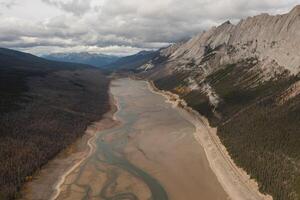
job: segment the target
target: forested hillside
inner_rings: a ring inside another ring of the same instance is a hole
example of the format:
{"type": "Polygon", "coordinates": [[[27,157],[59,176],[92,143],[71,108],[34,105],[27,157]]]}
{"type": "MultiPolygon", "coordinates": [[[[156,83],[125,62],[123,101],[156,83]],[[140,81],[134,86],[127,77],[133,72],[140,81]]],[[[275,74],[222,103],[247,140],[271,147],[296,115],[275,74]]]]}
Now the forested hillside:
{"type": "Polygon", "coordinates": [[[178,94],[192,107],[200,113],[208,118],[212,126],[218,127],[218,134],[221,140],[237,164],[245,169],[254,178],[258,181],[261,191],[269,193],[276,199],[299,199],[300,176],[299,165],[300,139],[299,135],[300,131],[300,96],[281,102],[281,95],[292,85],[296,83],[300,80],[299,76],[290,77],[284,76],[255,87],[247,86],[247,81],[252,81],[256,77],[245,76],[247,66],[244,62],[234,65],[228,65],[207,77],[204,83],[209,83],[211,87],[218,95],[219,105],[216,107],[211,103],[205,91],[196,90],[191,91],[188,84],[184,80],[187,75],[179,74],[156,80],[155,83],[160,89],[171,91],[178,94]]]}
{"type": "Polygon", "coordinates": [[[100,119],[102,115],[109,109],[108,94],[107,94],[109,82],[98,69],[83,65],[48,61],[31,55],[6,49],[0,49],[0,150],[0,200],[12,199],[16,197],[20,188],[26,179],[26,177],[31,175],[49,160],[83,134],[87,126],[91,123],[100,119]]]}

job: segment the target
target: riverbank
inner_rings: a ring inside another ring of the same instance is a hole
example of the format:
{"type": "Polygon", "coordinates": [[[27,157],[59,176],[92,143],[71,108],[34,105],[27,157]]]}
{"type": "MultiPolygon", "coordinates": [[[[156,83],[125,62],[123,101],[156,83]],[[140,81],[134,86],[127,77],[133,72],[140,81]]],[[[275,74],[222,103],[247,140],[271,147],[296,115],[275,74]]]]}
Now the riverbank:
{"type": "Polygon", "coordinates": [[[39,171],[34,174],[31,181],[25,183],[21,191],[21,196],[20,200],[37,200],[56,199],[60,193],[61,187],[67,176],[81,164],[95,151],[95,147],[94,143],[95,141],[96,133],[103,130],[108,129],[118,124],[118,123],[114,118],[114,113],[118,110],[113,97],[110,93],[110,109],[107,113],[103,115],[101,120],[90,125],[86,130],[84,135],[62,152],[47,164],[39,171]]]}
{"type": "Polygon", "coordinates": [[[272,197],[269,195],[265,195],[259,192],[258,185],[256,181],[250,178],[250,177],[243,169],[238,167],[231,158],[227,151],[225,146],[221,142],[217,134],[217,129],[210,127],[208,120],[197,112],[190,108],[184,100],[180,99],[179,96],[168,91],[164,91],[160,90],[156,87],[152,81],[148,81],[148,83],[150,90],[165,97],[167,101],[171,103],[175,106],[181,108],[182,112],[186,119],[196,126],[196,131],[194,135],[196,139],[199,143],[204,149],[211,168],[217,177],[218,180],[226,192],[232,200],[248,199],[251,200],[272,200],[272,197]]]}

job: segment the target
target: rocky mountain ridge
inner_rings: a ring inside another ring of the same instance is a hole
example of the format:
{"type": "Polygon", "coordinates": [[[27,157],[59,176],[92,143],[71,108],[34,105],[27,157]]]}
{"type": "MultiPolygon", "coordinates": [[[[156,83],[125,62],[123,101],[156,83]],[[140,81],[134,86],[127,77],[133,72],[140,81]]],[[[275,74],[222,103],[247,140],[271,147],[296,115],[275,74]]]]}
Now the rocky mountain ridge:
{"type": "Polygon", "coordinates": [[[271,68],[275,71],[281,72],[287,70],[294,75],[300,72],[300,53],[299,49],[300,43],[300,4],[286,14],[273,16],[267,14],[263,14],[245,19],[241,20],[237,25],[233,25],[228,21],[217,27],[215,27],[194,37],[185,43],[172,45],[168,48],[161,50],[161,56],[168,57],[167,66],[170,70],[181,69],[185,70],[202,69],[204,73],[208,74],[213,71],[216,66],[238,62],[247,58],[255,60],[260,69],[266,70],[267,75],[271,77],[271,70],[265,68],[271,68]]]}
{"type": "Polygon", "coordinates": [[[237,165],[245,169],[251,177],[257,180],[261,191],[272,195],[274,200],[300,200],[300,123],[300,36],[300,5],[296,7],[286,14],[273,16],[268,14],[263,14],[245,19],[234,25],[228,21],[217,27],[212,28],[192,38],[186,42],[174,44],[167,48],[159,50],[158,55],[145,64],[135,70],[139,76],[152,80],[159,89],[174,93],[186,101],[189,106],[208,118],[211,125],[218,128],[218,135],[237,165]]]}

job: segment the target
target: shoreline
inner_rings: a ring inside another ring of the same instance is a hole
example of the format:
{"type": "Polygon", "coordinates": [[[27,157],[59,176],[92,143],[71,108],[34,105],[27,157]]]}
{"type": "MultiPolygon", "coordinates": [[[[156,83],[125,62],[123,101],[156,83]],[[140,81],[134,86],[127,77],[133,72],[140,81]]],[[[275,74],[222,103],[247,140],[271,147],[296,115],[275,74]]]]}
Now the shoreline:
{"type": "Polygon", "coordinates": [[[33,200],[44,199],[55,200],[59,196],[61,191],[61,187],[66,179],[70,173],[77,169],[81,164],[95,152],[95,142],[97,138],[97,132],[114,127],[118,124],[118,122],[113,115],[118,111],[118,107],[113,96],[109,90],[109,95],[110,109],[102,117],[99,121],[95,122],[88,126],[85,132],[81,138],[79,138],[72,144],[61,152],[53,159],[48,162],[40,171],[36,172],[33,176],[33,180],[28,182],[24,184],[21,190],[21,196],[20,200],[33,200]]]}
{"type": "Polygon", "coordinates": [[[142,80],[147,82],[150,90],[154,93],[161,95],[166,98],[167,102],[171,103],[175,107],[179,108],[185,116],[187,120],[191,122],[196,128],[196,132],[194,134],[196,141],[201,145],[205,152],[210,166],[215,175],[225,191],[232,200],[248,199],[251,200],[273,200],[272,196],[265,194],[260,193],[256,180],[250,178],[246,171],[236,165],[234,161],[230,156],[225,146],[221,143],[220,139],[217,134],[217,128],[210,127],[208,120],[197,112],[187,105],[187,103],[183,100],[176,94],[158,89],[154,84],[153,81],[141,79],[137,80],[142,80]]]}

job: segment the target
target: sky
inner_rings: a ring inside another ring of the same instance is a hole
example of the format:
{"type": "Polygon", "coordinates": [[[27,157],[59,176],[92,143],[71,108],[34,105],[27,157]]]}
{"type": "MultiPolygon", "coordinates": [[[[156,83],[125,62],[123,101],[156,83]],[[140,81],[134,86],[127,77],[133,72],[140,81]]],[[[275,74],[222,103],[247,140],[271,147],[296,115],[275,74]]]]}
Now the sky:
{"type": "Polygon", "coordinates": [[[228,20],[237,23],[240,19],[255,15],[262,13],[279,14],[285,13],[292,9],[295,5],[300,4],[300,0],[0,0],[0,46],[27,52],[39,55],[61,52],[84,52],[101,53],[115,55],[127,55],[136,53],[142,50],[154,50],[191,37],[228,20]]]}

